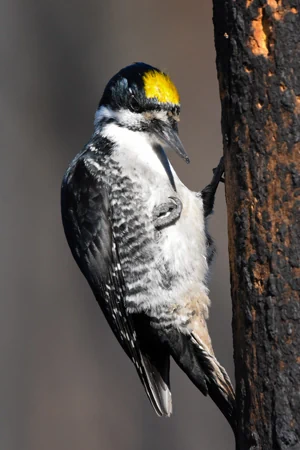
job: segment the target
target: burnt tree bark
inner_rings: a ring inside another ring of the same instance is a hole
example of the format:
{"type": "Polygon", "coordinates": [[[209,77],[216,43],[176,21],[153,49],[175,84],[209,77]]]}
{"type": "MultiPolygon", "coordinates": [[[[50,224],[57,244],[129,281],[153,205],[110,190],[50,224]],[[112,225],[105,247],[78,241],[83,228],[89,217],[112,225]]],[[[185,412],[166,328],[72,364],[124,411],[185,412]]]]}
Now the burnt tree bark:
{"type": "Polygon", "coordinates": [[[238,420],[237,450],[258,449],[267,450],[300,449],[300,0],[213,0],[214,11],[215,42],[217,54],[217,67],[222,108],[222,126],[225,162],[225,182],[228,213],[229,245],[233,315],[234,354],[236,375],[238,420]]]}

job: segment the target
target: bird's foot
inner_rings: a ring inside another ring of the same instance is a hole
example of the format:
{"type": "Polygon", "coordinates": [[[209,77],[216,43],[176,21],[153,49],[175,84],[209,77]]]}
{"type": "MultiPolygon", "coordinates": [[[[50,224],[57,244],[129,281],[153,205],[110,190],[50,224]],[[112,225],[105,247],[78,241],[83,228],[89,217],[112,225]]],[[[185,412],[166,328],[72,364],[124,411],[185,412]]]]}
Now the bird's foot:
{"type": "Polygon", "coordinates": [[[213,169],[213,176],[210,184],[205,187],[197,196],[202,197],[204,209],[204,216],[207,217],[212,213],[215,199],[215,196],[219,183],[222,182],[224,183],[224,158],[222,157],[217,167],[213,169]]]}
{"type": "Polygon", "coordinates": [[[218,165],[216,168],[213,168],[213,174],[216,182],[220,182],[225,183],[224,172],[224,157],[222,156],[218,165]]]}
{"type": "Polygon", "coordinates": [[[169,197],[170,201],[162,204],[158,206],[153,209],[154,226],[158,231],[173,224],[180,218],[182,210],[182,203],[179,198],[175,197],[169,197]]]}

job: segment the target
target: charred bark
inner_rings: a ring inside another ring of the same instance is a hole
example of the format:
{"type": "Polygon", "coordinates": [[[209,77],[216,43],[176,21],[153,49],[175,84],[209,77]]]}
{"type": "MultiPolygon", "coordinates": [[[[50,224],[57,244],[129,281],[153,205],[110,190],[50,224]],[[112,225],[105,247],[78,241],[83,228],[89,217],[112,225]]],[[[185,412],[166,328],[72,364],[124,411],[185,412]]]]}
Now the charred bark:
{"type": "Polygon", "coordinates": [[[213,0],[214,11],[215,42],[217,54],[217,67],[222,108],[222,126],[225,162],[225,179],[228,214],[230,268],[233,306],[233,329],[237,395],[238,421],[237,450],[258,449],[267,450],[300,449],[300,0],[213,0]]]}

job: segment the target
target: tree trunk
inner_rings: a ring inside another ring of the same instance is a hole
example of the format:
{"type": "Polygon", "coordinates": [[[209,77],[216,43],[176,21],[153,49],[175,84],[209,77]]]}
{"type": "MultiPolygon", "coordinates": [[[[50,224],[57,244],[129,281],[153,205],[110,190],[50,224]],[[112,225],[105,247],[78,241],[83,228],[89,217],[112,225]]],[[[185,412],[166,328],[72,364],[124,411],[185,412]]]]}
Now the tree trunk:
{"type": "Polygon", "coordinates": [[[225,161],[225,180],[228,214],[229,250],[233,307],[233,329],[237,395],[238,425],[237,450],[258,449],[267,450],[300,449],[300,162],[300,0],[213,0],[214,9],[215,42],[217,54],[217,66],[222,108],[222,126],[225,161]]]}

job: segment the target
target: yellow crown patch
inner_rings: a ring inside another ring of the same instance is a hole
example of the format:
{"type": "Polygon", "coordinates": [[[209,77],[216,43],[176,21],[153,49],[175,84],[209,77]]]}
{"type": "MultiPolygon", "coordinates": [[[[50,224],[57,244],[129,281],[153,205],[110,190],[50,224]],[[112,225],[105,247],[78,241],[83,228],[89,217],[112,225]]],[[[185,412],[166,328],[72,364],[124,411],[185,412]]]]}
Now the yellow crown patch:
{"type": "Polygon", "coordinates": [[[178,92],[175,86],[171,80],[169,76],[163,73],[151,70],[151,71],[145,73],[143,77],[145,93],[146,98],[156,98],[159,102],[164,103],[179,104],[180,100],[178,92]]]}

